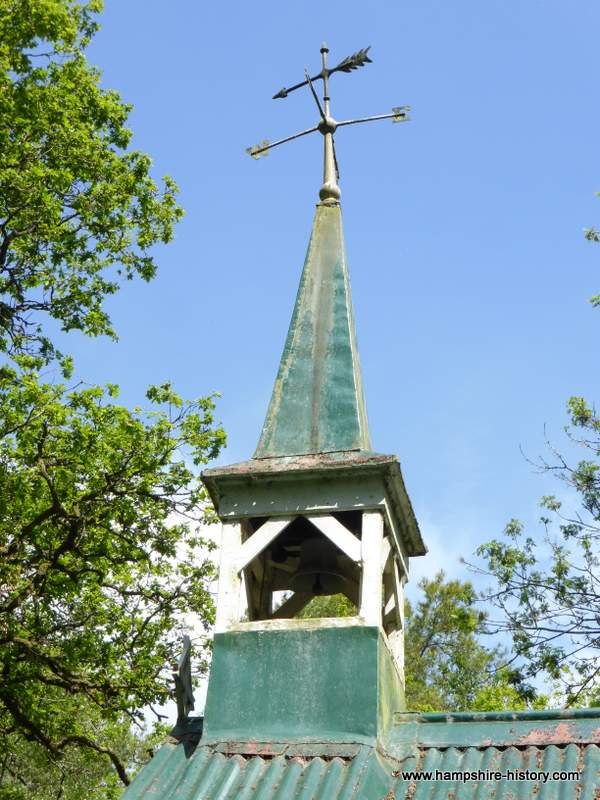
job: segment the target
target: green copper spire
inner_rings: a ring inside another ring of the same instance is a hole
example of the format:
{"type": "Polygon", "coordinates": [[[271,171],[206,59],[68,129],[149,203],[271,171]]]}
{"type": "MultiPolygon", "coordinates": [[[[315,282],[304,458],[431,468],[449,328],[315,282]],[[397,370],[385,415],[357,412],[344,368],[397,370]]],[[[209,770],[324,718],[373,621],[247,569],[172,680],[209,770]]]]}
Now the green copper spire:
{"type": "Polygon", "coordinates": [[[408,106],[394,107],[391,113],[341,121],[334,120],[330,112],[329,78],[336,73],[350,73],[371,62],[368,46],[344,59],[334,68],[327,67],[328,46],[321,46],[322,70],[312,77],[305,70],[305,81],[280,90],[273,98],[284,98],[304,85],[309,87],[320,116],[317,125],[273,142],[264,141],[246,150],[255,160],[285,143],[318,131],[324,138],[323,179],[310,242],[293,315],[265,423],[254,458],[263,458],[347,451],[367,451],[371,450],[354,327],[341,221],[339,175],[334,139],[335,132],[342,127],[383,119],[401,122],[408,120],[408,106]],[[319,79],[323,85],[323,105],[319,99],[314,84],[319,79]]]}
{"type": "Polygon", "coordinates": [[[254,458],[259,458],[342,451],[371,449],[356,340],[342,228],[341,210],[338,204],[318,204],[316,211],[312,233],[290,326],[272,396],[259,443],[254,458]]]}

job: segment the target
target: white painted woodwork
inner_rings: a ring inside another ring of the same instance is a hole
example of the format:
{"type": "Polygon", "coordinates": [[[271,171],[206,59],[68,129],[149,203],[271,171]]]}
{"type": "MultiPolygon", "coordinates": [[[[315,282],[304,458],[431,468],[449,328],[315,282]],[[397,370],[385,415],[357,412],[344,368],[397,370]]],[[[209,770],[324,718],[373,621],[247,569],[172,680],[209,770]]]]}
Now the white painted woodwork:
{"type": "Polygon", "coordinates": [[[395,630],[388,634],[388,644],[403,682],[404,682],[404,630],[395,630]]]}
{"type": "MultiPolygon", "coordinates": [[[[243,579],[246,589],[248,612],[248,618],[252,620],[269,618],[271,611],[272,595],[272,591],[270,583],[270,568],[267,563],[266,569],[262,570],[264,577],[259,579],[256,578],[253,570],[249,567],[242,571],[243,579]]],[[[253,563],[253,565],[263,560],[257,558],[253,563]]]]}
{"type": "Polygon", "coordinates": [[[386,520],[388,523],[395,545],[395,550],[404,574],[409,575],[408,558],[405,548],[402,541],[402,537],[399,529],[397,519],[393,512],[389,507],[389,503],[386,499],[384,502],[386,516],[386,520]]]}
{"type": "Polygon", "coordinates": [[[381,563],[382,571],[386,569],[387,562],[391,551],[391,544],[389,536],[384,536],[382,544],[381,559],[381,563]]]}
{"type": "Polygon", "coordinates": [[[271,518],[264,523],[242,544],[237,555],[237,570],[240,571],[267,547],[275,537],[279,535],[292,521],[293,517],[287,517],[283,518],[271,518]]]}
{"type": "Polygon", "coordinates": [[[384,619],[388,617],[390,613],[396,609],[396,603],[395,592],[393,592],[387,600],[385,604],[383,613],[384,619]]]}
{"type": "Polygon", "coordinates": [[[337,628],[360,627],[364,624],[362,619],[357,616],[352,617],[338,617],[306,619],[302,618],[296,619],[273,619],[250,622],[239,622],[233,630],[237,631],[302,630],[309,630],[329,628],[337,628]]]}
{"type": "Polygon", "coordinates": [[[230,489],[220,500],[219,511],[221,518],[247,518],[259,516],[283,516],[316,513],[328,513],[339,511],[383,508],[385,495],[384,481],[382,477],[361,473],[354,481],[329,475],[326,479],[316,477],[307,481],[291,478],[262,482],[241,482],[230,489]]]}
{"type": "Polygon", "coordinates": [[[242,524],[238,521],[224,521],[222,526],[220,564],[219,575],[217,606],[216,610],[215,633],[222,633],[239,621],[239,613],[241,589],[241,579],[237,565],[236,560],[242,541],[242,524]]]}
{"type": "Polygon", "coordinates": [[[399,567],[396,559],[394,557],[393,562],[394,592],[397,615],[398,628],[402,630],[404,629],[404,580],[399,571],[399,567]]]}
{"type": "Polygon", "coordinates": [[[309,521],[316,527],[326,536],[344,553],[352,560],[357,563],[361,561],[361,541],[334,517],[328,515],[326,516],[308,516],[309,521]]]}
{"type": "Polygon", "coordinates": [[[366,625],[382,626],[381,614],[383,586],[382,581],[382,566],[381,559],[384,528],[384,520],[382,514],[377,511],[363,513],[362,522],[362,530],[361,551],[363,568],[362,573],[360,606],[359,613],[366,625]]]}
{"type": "Polygon", "coordinates": [[[247,612],[248,619],[253,619],[252,610],[254,606],[254,601],[255,593],[254,588],[256,584],[253,573],[249,570],[244,570],[241,577],[246,596],[247,612]]]}
{"type": "Polygon", "coordinates": [[[271,619],[276,619],[293,618],[312,600],[313,595],[309,593],[300,593],[296,592],[289,598],[271,615],[271,619]]]}

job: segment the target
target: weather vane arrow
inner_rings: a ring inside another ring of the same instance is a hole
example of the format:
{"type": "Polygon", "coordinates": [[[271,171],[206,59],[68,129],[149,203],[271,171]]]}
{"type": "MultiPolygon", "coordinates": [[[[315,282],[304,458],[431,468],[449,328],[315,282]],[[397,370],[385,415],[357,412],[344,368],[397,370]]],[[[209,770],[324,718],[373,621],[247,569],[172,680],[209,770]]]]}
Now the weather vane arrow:
{"type": "Polygon", "coordinates": [[[272,99],[284,98],[297,89],[308,85],[319,112],[320,119],[317,125],[274,142],[264,140],[245,151],[255,159],[268,155],[270,150],[280,145],[317,131],[324,136],[324,173],[323,182],[319,194],[322,203],[338,203],[341,194],[338,184],[339,174],[333,135],[339,127],[389,118],[394,122],[403,122],[409,119],[410,106],[393,107],[391,113],[341,121],[335,120],[330,114],[329,77],[337,72],[349,73],[371,62],[368,54],[370,47],[365,48],[344,59],[335,67],[330,70],[327,66],[327,55],[329,51],[327,45],[323,44],[320,51],[322,56],[322,70],[311,78],[305,69],[305,80],[291,87],[281,89],[272,99]],[[321,104],[314,85],[317,80],[323,80],[323,103],[321,104]]]}

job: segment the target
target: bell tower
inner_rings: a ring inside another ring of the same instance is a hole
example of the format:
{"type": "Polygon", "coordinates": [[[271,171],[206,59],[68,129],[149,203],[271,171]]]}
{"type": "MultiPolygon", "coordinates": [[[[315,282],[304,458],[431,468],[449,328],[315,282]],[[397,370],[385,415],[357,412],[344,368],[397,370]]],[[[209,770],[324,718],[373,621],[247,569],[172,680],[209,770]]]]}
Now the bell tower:
{"type": "MultiPolygon", "coordinates": [[[[328,70],[324,45],[322,73],[307,80],[323,118],[316,128],[324,136],[324,178],[292,317],[264,426],[254,456],[246,462],[206,470],[202,476],[223,526],[214,647],[205,714],[203,742],[215,744],[236,741],[243,747],[270,749],[277,742],[304,746],[318,742],[385,744],[394,711],[403,711],[403,588],[409,573],[409,558],[426,553],[396,457],[372,451],[363,392],[344,243],[333,133],[339,125],[329,114],[328,78],[334,71],[350,71],[350,67],[328,70]],[[354,616],[317,619],[297,618],[315,596],[344,594],[356,608],[354,616]],[[325,92],[321,107],[312,84],[321,77],[325,92]]],[[[263,144],[249,150],[252,156],[275,145],[263,144]]],[[[365,62],[367,50],[349,58],[365,62]]]]}

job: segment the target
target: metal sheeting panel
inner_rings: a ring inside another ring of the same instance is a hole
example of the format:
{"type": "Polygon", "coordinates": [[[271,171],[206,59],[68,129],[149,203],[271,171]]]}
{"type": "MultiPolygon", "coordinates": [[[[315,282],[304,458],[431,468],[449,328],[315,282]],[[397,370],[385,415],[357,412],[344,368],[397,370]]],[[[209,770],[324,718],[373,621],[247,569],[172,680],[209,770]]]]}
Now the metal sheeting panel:
{"type": "Polygon", "coordinates": [[[334,758],[330,759],[277,756],[273,758],[228,756],[206,747],[198,747],[189,758],[185,757],[183,744],[166,743],[123,795],[123,800],[155,799],[166,800],[315,800],[319,798],[330,800],[347,800],[363,796],[356,792],[367,779],[376,794],[368,796],[374,798],[385,797],[391,786],[391,778],[382,768],[373,750],[364,746],[353,759],[334,758]]]}
{"type": "Polygon", "coordinates": [[[531,773],[545,771],[549,773],[565,771],[579,771],[582,775],[582,781],[544,780],[477,779],[468,781],[454,780],[403,780],[400,774],[393,798],[399,800],[514,800],[534,798],[538,800],[596,800],[600,795],[600,750],[597,745],[586,745],[570,744],[566,746],[556,746],[516,748],[476,747],[421,750],[418,756],[410,758],[402,763],[401,771],[413,770],[468,773],[493,771],[508,775],[510,771],[527,770],[531,773]]]}
{"type": "Polygon", "coordinates": [[[319,204],[316,211],[312,233],[288,334],[266,419],[254,458],[261,458],[357,450],[370,451],[371,447],[363,393],[342,227],[340,206],[319,204]]]}
{"type": "Polygon", "coordinates": [[[383,762],[374,749],[363,746],[354,758],[249,757],[219,753],[208,747],[197,747],[193,752],[183,744],[166,743],[123,795],[123,800],[283,800],[522,800],[529,797],[538,800],[597,800],[600,795],[600,749],[595,745],[578,745],[515,748],[475,747],[438,749],[430,748],[420,750],[418,755],[394,764],[383,762]],[[524,770],[553,772],[577,770],[582,773],[582,781],[506,780],[407,780],[402,777],[402,770],[437,770],[443,772],[460,772],[524,770]]]}

